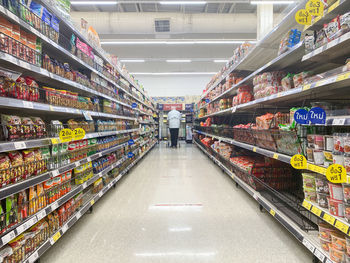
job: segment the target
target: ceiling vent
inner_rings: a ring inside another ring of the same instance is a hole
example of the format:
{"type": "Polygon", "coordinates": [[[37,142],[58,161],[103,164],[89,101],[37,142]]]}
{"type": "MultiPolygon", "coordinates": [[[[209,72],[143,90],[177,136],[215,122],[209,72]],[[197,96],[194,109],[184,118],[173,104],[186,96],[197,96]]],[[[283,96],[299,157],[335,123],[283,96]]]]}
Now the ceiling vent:
{"type": "Polygon", "coordinates": [[[155,32],[170,32],[170,20],[168,19],[162,19],[160,20],[155,20],[155,24],[154,22],[155,28],[155,32]]]}

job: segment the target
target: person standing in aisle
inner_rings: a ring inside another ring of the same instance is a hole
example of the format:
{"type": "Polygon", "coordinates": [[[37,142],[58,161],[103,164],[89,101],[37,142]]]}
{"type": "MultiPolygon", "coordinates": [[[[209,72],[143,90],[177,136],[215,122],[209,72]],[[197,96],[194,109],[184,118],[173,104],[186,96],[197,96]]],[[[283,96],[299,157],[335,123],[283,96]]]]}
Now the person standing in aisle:
{"type": "Polygon", "coordinates": [[[169,127],[171,138],[171,146],[172,148],[176,148],[178,139],[180,125],[181,119],[181,113],[178,111],[177,111],[175,107],[172,107],[172,109],[168,114],[168,119],[169,127]]]}

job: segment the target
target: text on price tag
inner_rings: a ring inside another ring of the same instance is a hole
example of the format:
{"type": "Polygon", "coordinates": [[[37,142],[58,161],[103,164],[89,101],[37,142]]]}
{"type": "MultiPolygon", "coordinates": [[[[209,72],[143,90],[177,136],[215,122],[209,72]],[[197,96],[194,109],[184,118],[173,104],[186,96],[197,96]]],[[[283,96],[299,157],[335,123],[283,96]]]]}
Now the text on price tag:
{"type": "Polygon", "coordinates": [[[302,206],[303,204],[303,208],[304,207],[308,210],[310,210],[312,206],[310,203],[305,200],[304,199],[302,206]]]}
{"type": "Polygon", "coordinates": [[[292,157],[290,161],[291,164],[293,168],[298,169],[307,169],[307,162],[306,157],[300,154],[297,154],[293,156],[292,157]]]}
{"type": "Polygon", "coordinates": [[[335,224],[335,227],[342,231],[343,232],[347,234],[348,230],[349,230],[349,226],[340,221],[337,220],[335,224]]]}
{"type": "Polygon", "coordinates": [[[73,138],[73,131],[70,129],[65,128],[60,131],[59,136],[61,142],[70,142],[73,138]]]}
{"type": "Polygon", "coordinates": [[[81,128],[77,128],[73,130],[73,140],[80,140],[84,138],[85,136],[85,130],[81,128]]]}
{"type": "Polygon", "coordinates": [[[327,222],[332,225],[334,225],[334,223],[336,219],[332,216],[326,213],[325,213],[323,217],[323,219],[327,222]]]}
{"type": "Polygon", "coordinates": [[[322,210],[321,210],[315,206],[313,206],[311,210],[313,213],[320,217],[320,216],[322,212],[322,210]]]}
{"type": "Polygon", "coordinates": [[[333,164],[329,166],[326,171],[326,176],[329,181],[333,183],[345,183],[347,180],[346,172],[345,167],[339,164],[333,164]]]}
{"type": "Polygon", "coordinates": [[[324,9],[324,5],[321,0],[311,0],[307,2],[305,8],[309,13],[310,15],[315,16],[323,16],[324,9]]]}

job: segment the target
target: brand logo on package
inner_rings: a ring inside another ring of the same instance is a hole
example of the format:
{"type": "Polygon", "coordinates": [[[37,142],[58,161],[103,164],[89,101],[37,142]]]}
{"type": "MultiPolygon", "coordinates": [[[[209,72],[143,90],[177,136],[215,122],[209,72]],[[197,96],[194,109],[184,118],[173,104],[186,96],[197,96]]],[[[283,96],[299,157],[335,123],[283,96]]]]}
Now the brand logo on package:
{"type": "Polygon", "coordinates": [[[317,107],[313,107],[308,113],[308,120],[313,124],[325,124],[326,122],[326,113],[323,108],[317,107]]]}

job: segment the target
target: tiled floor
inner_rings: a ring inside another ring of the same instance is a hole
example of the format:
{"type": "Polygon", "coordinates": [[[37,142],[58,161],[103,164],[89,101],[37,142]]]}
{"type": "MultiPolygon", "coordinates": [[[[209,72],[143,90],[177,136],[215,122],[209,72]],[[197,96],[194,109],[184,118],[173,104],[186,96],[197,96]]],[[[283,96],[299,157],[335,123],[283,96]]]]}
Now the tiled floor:
{"type": "Polygon", "coordinates": [[[261,213],[256,202],[241,189],[237,188],[231,179],[206,158],[196,147],[183,145],[178,149],[170,149],[158,146],[113,189],[95,205],[93,213],[85,215],[40,259],[43,263],[74,262],[93,263],[97,262],[144,263],[164,262],[169,263],[233,262],[246,263],[299,263],[312,262],[312,256],[301,244],[267,213],[261,213]]]}

